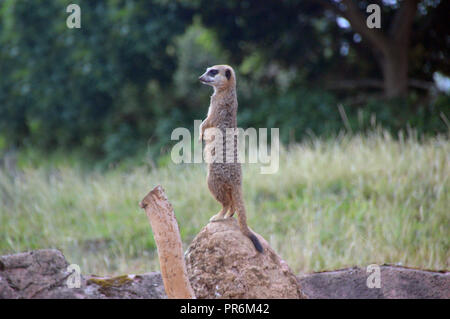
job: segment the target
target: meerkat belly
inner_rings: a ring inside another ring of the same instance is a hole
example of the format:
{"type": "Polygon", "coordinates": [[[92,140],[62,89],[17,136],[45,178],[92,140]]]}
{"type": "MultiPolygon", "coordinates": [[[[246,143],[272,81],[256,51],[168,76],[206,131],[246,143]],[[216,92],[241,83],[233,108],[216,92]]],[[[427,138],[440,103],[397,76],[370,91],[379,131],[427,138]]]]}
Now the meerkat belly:
{"type": "Polygon", "coordinates": [[[222,123],[215,128],[216,135],[207,140],[205,147],[205,159],[209,166],[209,173],[218,178],[220,181],[233,183],[233,185],[238,178],[240,181],[241,168],[239,160],[238,162],[237,141],[237,136],[233,134],[233,129],[228,121],[223,120],[222,123]]]}
{"type": "Polygon", "coordinates": [[[231,120],[227,119],[222,121],[221,125],[207,129],[205,133],[205,141],[204,158],[207,163],[239,163],[237,150],[238,148],[238,132],[236,128],[230,125],[231,120]]]}
{"type": "Polygon", "coordinates": [[[208,169],[208,179],[216,180],[218,184],[231,185],[229,186],[240,184],[241,176],[241,168],[239,163],[210,163],[208,169]]]}
{"type": "Polygon", "coordinates": [[[207,183],[209,189],[217,201],[218,201],[227,207],[231,202],[231,198],[232,190],[237,187],[241,187],[241,175],[239,164],[211,163],[208,168],[207,183]]]}

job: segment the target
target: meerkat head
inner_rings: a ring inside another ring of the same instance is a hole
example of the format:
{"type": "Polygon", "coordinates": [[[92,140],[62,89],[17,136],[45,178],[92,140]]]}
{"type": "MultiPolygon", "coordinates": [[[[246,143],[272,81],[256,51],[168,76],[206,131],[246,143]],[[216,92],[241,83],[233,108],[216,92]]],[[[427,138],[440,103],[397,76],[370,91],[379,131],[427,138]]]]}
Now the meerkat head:
{"type": "Polygon", "coordinates": [[[209,85],[219,90],[224,89],[230,87],[234,87],[236,82],[234,70],[228,65],[214,65],[216,66],[209,67],[204,74],[199,77],[200,82],[204,84],[209,85]]]}

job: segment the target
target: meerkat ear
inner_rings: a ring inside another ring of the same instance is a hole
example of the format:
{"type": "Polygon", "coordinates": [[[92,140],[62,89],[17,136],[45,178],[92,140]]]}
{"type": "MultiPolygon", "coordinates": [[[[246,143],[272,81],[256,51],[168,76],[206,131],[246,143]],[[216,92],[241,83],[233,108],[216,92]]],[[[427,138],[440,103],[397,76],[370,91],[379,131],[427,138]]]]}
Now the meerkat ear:
{"type": "Polygon", "coordinates": [[[225,74],[227,78],[227,80],[229,80],[231,76],[231,72],[230,69],[226,69],[225,74]]]}

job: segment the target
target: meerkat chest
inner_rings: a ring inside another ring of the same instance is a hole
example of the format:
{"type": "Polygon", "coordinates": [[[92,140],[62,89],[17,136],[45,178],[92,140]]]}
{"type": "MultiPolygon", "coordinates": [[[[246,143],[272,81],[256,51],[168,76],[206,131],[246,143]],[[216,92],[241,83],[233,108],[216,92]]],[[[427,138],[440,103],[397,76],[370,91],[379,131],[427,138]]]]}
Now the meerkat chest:
{"type": "Polygon", "coordinates": [[[208,109],[207,117],[210,117],[213,112],[213,105],[210,105],[208,109]]]}
{"type": "Polygon", "coordinates": [[[218,104],[211,104],[208,110],[208,117],[212,127],[214,127],[222,129],[232,127],[236,127],[236,114],[235,110],[232,105],[222,104],[216,105],[218,104]]]}

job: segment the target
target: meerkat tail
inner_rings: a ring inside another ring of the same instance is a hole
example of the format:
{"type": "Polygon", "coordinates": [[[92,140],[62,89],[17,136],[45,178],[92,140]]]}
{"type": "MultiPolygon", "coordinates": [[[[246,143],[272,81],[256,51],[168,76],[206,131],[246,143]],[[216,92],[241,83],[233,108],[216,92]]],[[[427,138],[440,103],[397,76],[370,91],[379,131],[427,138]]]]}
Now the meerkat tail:
{"type": "Polygon", "coordinates": [[[239,226],[243,234],[250,238],[255,247],[257,251],[261,253],[263,252],[263,248],[260,242],[254,233],[250,231],[247,224],[246,217],[246,213],[244,204],[240,187],[234,187],[232,194],[232,200],[236,209],[238,217],[239,226]]]}

